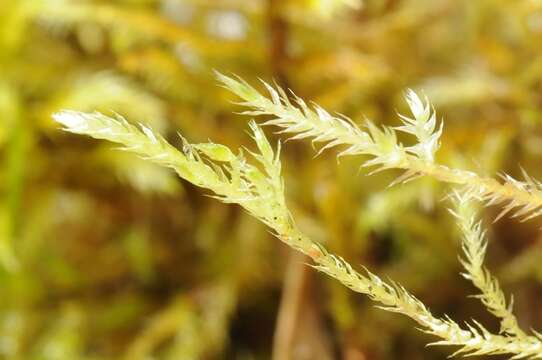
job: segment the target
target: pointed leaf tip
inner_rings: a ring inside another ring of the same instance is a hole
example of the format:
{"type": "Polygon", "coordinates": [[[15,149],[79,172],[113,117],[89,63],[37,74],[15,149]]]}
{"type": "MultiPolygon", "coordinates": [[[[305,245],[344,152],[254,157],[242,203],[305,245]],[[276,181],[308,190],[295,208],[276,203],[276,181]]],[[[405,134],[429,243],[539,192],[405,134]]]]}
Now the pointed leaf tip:
{"type": "Polygon", "coordinates": [[[85,125],[86,121],[82,113],[74,111],[66,110],[62,110],[64,111],[57,112],[52,115],[53,119],[57,122],[63,125],[68,128],[77,128],[85,125]]]}

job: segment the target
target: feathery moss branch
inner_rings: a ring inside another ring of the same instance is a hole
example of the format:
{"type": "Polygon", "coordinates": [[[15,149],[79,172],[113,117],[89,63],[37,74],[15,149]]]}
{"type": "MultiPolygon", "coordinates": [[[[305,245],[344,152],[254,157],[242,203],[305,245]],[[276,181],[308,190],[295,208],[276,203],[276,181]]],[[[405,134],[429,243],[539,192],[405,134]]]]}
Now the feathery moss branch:
{"type": "Polygon", "coordinates": [[[273,222],[277,227],[280,222],[285,227],[290,215],[284,212],[283,185],[280,176],[280,162],[278,156],[274,154],[261,129],[251,122],[253,136],[259,150],[259,154],[251,153],[258,162],[266,169],[264,173],[257,167],[248,163],[241,152],[237,156],[225,146],[211,143],[201,144],[190,144],[183,139],[183,148],[182,152],[171,145],[161,136],[142,124],[139,128],[129,123],[121,117],[113,118],[97,113],[86,113],[68,111],[55,114],[55,120],[65,126],[66,130],[74,133],[87,135],[121,144],[123,150],[133,152],[150,161],[173,169],[179,176],[195,185],[212,191],[219,200],[229,203],[237,203],[266,224],[273,222]]]}
{"type": "MultiPolygon", "coordinates": [[[[465,278],[469,280],[479,289],[481,293],[475,297],[480,299],[484,306],[493,314],[501,320],[501,333],[508,334],[520,338],[526,338],[527,336],[524,331],[519,328],[517,320],[512,311],[513,302],[512,298],[508,304],[498,281],[483,264],[486,252],[487,246],[486,232],[482,229],[482,225],[481,221],[477,220],[477,210],[473,203],[475,199],[471,194],[455,192],[453,196],[455,205],[453,210],[449,210],[456,218],[462,233],[462,244],[463,256],[460,260],[466,272],[462,274],[465,278]]],[[[531,341],[538,341],[535,337],[531,341]]]]}
{"type": "Polygon", "coordinates": [[[365,129],[361,129],[351,120],[343,116],[333,116],[317,105],[308,106],[303,100],[294,95],[294,104],[290,101],[284,90],[277,86],[275,88],[264,82],[263,83],[269,93],[269,98],[260,93],[242,79],[230,77],[217,73],[217,77],[224,87],[230,90],[243,100],[240,104],[251,109],[242,113],[253,116],[266,115],[272,117],[262,124],[276,126],[282,129],[279,133],[291,135],[291,139],[300,139],[311,138],[313,143],[323,144],[319,152],[342,145],[343,149],[338,156],[351,155],[367,155],[372,158],[363,164],[367,167],[378,166],[374,172],[389,169],[401,169],[405,171],[394,183],[406,182],[420,176],[429,176],[447,183],[467,186],[474,193],[489,205],[498,204],[504,205],[502,212],[497,216],[496,221],[509,212],[525,221],[542,214],[542,183],[533,179],[524,172],[524,181],[517,180],[507,175],[503,175],[503,183],[491,178],[481,177],[474,172],[452,168],[436,163],[434,157],[438,148],[443,124],[437,125],[436,116],[427,100],[423,101],[411,89],[407,93],[407,99],[413,118],[400,115],[403,122],[400,127],[379,127],[368,121],[365,129]],[[397,141],[396,130],[415,136],[417,143],[408,147],[397,141]]]}
{"type": "Polygon", "coordinates": [[[404,314],[417,322],[422,330],[441,339],[433,344],[461,346],[455,354],[479,355],[484,354],[510,354],[517,358],[542,358],[541,344],[530,337],[523,338],[493,334],[477,323],[464,329],[451,319],[435,317],[424,304],[396,283],[387,283],[366,269],[365,274],[358,272],[345,260],[328,252],[323,246],[311,240],[298,229],[285,203],[278,153],[275,153],[259,127],[251,121],[253,136],[259,151],[251,154],[259,163],[259,167],[248,164],[241,153],[235,156],[226,146],[211,143],[192,145],[185,141],[183,151],[178,150],[148,128],[143,126],[139,129],[120,118],[115,119],[96,113],[92,114],[68,111],[54,114],[55,120],[63,125],[67,131],[121,144],[125,150],[132,151],[149,160],[174,169],[180,177],[196,185],[212,191],[219,200],[240,205],[273,230],[276,237],[291,247],[311,257],[317,270],[322,271],[354,291],[367,295],[384,310],[404,314]]]}

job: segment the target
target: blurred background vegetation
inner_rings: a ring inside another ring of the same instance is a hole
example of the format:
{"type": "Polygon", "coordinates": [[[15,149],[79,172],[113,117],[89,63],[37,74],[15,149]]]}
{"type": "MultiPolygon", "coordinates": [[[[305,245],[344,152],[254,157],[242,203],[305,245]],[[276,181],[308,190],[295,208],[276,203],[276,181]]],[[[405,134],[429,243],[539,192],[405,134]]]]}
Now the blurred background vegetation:
{"type": "MultiPolygon", "coordinates": [[[[368,300],[315,272],[239,208],[218,203],[169,172],[102,143],[60,132],[51,119],[51,113],[63,108],[121,114],[131,121],[143,122],[178,144],[177,130],[193,142],[212,140],[235,148],[249,143],[245,118],[236,115],[235,97],[216,85],[212,69],[238,74],[257,86],[259,77],[293,89],[298,95],[363,123],[363,118],[397,125],[397,112],[407,112],[402,97],[407,86],[426,93],[445,122],[445,134],[438,160],[494,177],[501,171],[517,176],[522,165],[534,176],[542,179],[542,0],[366,0],[362,2],[343,0],[0,0],[0,331],[0,359],[351,359],[442,359],[449,349],[424,348],[430,338],[416,330],[409,320],[376,310],[368,300]]],[[[458,275],[458,234],[446,211],[445,187],[425,178],[386,190],[395,173],[367,177],[356,158],[336,160],[332,151],[315,159],[311,144],[287,142],[282,155],[287,196],[302,229],[352,263],[364,265],[401,283],[439,314],[447,313],[457,320],[475,318],[497,331],[498,325],[475,300],[465,297],[475,290],[458,275]]],[[[488,266],[497,273],[506,291],[515,293],[515,307],[523,327],[542,328],[542,283],[540,220],[521,224],[505,218],[492,226],[488,266]]],[[[488,210],[489,222],[498,209],[488,210]]]]}

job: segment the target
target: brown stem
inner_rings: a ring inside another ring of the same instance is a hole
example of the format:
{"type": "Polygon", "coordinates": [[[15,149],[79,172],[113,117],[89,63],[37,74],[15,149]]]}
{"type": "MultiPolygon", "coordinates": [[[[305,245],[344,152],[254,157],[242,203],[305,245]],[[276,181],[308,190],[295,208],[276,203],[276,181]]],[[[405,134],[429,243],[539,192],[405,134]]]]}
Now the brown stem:
{"type": "Polygon", "coordinates": [[[271,71],[273,76],[280,86],[284,88],[289,88],[286,73],[286,67],[288,60],[287,48],[288,34],[288,24],[281,15],[282,9],[281,11],[283,0],[269,0],[267,9],[269,22],[268,21],[269,35],[269,58],[271,71]]]}

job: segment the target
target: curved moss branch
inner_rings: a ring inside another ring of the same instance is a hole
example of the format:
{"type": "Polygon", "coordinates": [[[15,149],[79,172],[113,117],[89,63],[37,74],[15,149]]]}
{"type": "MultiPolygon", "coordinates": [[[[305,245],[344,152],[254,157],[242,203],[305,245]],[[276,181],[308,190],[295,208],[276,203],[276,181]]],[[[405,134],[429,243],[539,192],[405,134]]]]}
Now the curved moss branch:
{"type": "Polygon", "coordinates": [[[273,230],[277,238],[289,246],[309,256],[314,262],[314,267],[356,292],[366,294],[384,310],[403,314],[415,320],[422,330],[439,338],[435,345],[453,345],[461,347],[455,354],[479,355],[484,354],[508,354],[518,358],[542,358],[542,344],[537,338],[493,334],[477,323],[463,328],[449,318],[439,318],[433,315],[424,304],[396,283],[386,283],[368,270],[363,273],[358,272],[345,260],[329,252],[321,245],[311,240],[298,229],[285,203],[284,189],[278,152],[274,152],[260,128],[251,122],[253,137],[259,151],[252,154],[260,166],[250,165],[241,154],[235,155],[227,147],[217,144],[190,144],[185,141],[183,152],[178,150],[145,126],[140,129],[120,118],[115,119],[96,113],[62,112],[54,115],[55,120],[63,125],[67,131],[123,144],[125,150],[132,151],[152,161],[173,168],[183,179],[213,192],[219,200],[240,205],[273,230]]]}

